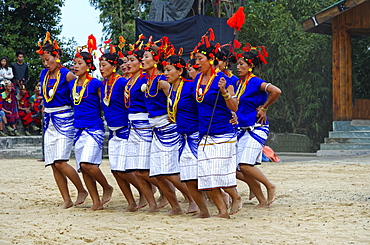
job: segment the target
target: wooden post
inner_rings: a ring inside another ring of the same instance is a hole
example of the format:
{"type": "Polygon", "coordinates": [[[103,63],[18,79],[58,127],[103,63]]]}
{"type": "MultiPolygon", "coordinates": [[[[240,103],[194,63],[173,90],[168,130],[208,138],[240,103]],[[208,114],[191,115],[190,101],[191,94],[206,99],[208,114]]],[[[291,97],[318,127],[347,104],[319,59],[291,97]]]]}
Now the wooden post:
{"type": "Polygon", "coordinates": [[[332,35],[333,64],[332,71],[333,79],[332,83],[333,99],[333,121],[348,121],[352,120],[352,71],[351,48],[351,38],[349,33],[346,29],[346,23],[344,15],[338,15],[332,19],[332,35]]]}

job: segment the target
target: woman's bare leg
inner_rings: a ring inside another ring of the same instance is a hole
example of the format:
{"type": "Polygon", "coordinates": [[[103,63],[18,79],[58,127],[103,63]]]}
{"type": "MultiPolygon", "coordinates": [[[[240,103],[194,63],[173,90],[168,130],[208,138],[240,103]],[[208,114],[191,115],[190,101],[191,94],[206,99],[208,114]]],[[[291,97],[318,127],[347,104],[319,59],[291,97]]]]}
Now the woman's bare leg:
{"type": "Polygon", "coordinates": [[[196,216],[193,217],[197,218],[206,218],[210,217],[210,215],[207,206],[205,202],[205,199],[202,192],[198,190],[198,182],[196,181],[188,181],[190,182],[186,182],[186,184],[190,193],[192,196],[192,197],[196,203],[200,211],[196,216]]]}
{"type": "Polygon", "coordinates": [[[156,177],[157,181],[160,188],[163,192],[165,197],[166,197],[170,204],[172,208],[168,213],[168,214],[172,215],[176,215],[183,214],[183,212],[178,202],[175,191],[172,187],[171,189],[171,182],[166,178],[169,176],[160,176],[156,177]]]}
{"type": "Polygon", "coordinates": [[[88,190],[93,203],[92,207],[89,209],[92,211],[98,210],[102,210],[103,209],[97,188],[95,179],[87,172],[84,169],[84,165],[81,164],[81,170],[83,177],[85,183],[88,190]]]}
{"type": "Polygon", "coordinates": [[[125,208],[125,212],[133,212],[137,210],[136,206],[137,206],[134,198],[130,187],[130,183],[124,178],[123,179],[119,172],[116,172],[112,174],[115,178],[117,183],[125,197],[128,203],[128,205],[126,209],[125,208]]]}

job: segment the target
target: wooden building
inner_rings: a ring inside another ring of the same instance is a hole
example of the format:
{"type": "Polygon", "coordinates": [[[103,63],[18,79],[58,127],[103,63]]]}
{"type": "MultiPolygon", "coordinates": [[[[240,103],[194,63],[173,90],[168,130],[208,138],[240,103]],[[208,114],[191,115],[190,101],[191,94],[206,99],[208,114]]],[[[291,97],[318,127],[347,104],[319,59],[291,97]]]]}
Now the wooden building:
{"type": "Polygon", "coordinates": [[[341,1],[329,7],[306,20],[302,23],[304,31],[314,33],[328,34],[332,36],[332,74],[333,78],[332,82],[333,102],[333,121],[350,121],[353,119],[366,119],[370,120],[370,100],[359,100],[353,101],[352,94],[352,77],[351,38],[353,38],[370,35],[370,0],[348,0],[346,1],[341,1]]]}

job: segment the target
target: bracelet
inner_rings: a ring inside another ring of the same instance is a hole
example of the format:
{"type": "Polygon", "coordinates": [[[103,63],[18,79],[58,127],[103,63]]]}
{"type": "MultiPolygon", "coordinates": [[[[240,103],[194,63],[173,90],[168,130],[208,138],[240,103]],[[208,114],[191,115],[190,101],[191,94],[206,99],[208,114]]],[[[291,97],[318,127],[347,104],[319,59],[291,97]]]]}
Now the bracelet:
{"type": "Polygon", "coordinates": [[[267,93],[267,89],[271,84],[272,83],[268,83],[265,87],[264,91],[267,93]]]}
{"type": "Polygon", "coordinates": [[[228,93],[224,93],[226,94],[222,94],[222,95],[226,101],[232,98],[230,94],[228,93]]]}
{"type": "Polygon", "coordinates": [[[262,107],[259,109],[265,112],[269,109],[267,108],[262,107]]]}

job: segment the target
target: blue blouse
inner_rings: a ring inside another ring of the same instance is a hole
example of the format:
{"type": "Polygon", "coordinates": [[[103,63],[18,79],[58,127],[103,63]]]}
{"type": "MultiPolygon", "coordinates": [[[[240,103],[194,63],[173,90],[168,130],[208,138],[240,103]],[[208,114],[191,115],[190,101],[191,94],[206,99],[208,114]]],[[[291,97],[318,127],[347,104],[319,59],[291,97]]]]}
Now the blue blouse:
{"type": "Polygon", "coordinates": [[[142,113],[146,113],[147,111],[145,103],[145,96],[141,89],[142,85],[147,83],[147,78],[145,75],[141,75],[133,86],[129,86],[130,92],[130,97],[126,104],[126,107],[128,107],[128,112],[129,114],[142,113]]]}
{"type": "Polygon", "coordinates": [[[148,118],[151,118],[167,114],[167,97],[165,93],[161,90],[158,88],[159,84],[159,81],[163,80],[166,81],[166,77],[162,74],[158,74],[153,80],[152,85],[150,88],[149,92],[145,94],[145,102],[147,110],[149,114],[148,118]]]}
{"type": "MultiPolygon", "coordinates": [[[[93,78],[88,84],[84,92],[81,102],[77,105],[73,105],[74,109],[74,124],[75,128],[86,128],[99,127],[103,127],[103,121],[101,117],[101,111],[100,98],[98,92],[102,82],[95,78],[93,78]]],[[[69,86],[72,96],[75,79],[69,83],[69,86]]],[[[76,92],[78,93],[82,90],[82,86],[76,86],[76,92]]]]}
{"type": "MultiPolygon", "coordinates": [[[[262,105],[266,102],[268,97],[268,93],[261,91],[261,84],[265,81],[260,78],[256,77],[252,77],[249,81],[246,87],[244,94],[241,95],[240,99],[237,113],[239,124],[238,126],[243,127],[254,126],[258,119],[257,117],[257,108],[262,105]]],[[[268,121],[265,123],[268,124],[268,121]]]]}
{"type": "MultiPolygon", "coordinates": [[[[119,77],[116,81],[113,87],[113,90],[110,98],[110,102],[108,106],[102,100],[102,106],[107,124],[110,127],[119,127],[128,126],[129,123],[128,118],[128,111],[125,105],[124,100],[124,91],[126,84],[128,80],[123,77],[119,77]]],[[[101,87],[102,99],[103,100],[105,95],[105,85],[108,80],[104,80],[101,87]]],[[[112,86],[108,86],[108,90],[109,92],[112,86]]]]}
{"type": "MultiPolygon", "coordinates": [[[[72,102],[70,94],[70,91],[67,79],[67,75],[69,71],[67,68],[63,67],[60,70],[60,80],[58,86],[54,92],[54,96],[52,100],[50,102],[46,102],[44,92],[43,90],[44,82],[45,77],[48,71],[48,69],[44,69],[42,70],[40,75],[41,93],[42,96],[44,101],[44,106],[47,108],[59,107],[69,105],[67,106],[72,106],[72,102]]],[[[49,79],[46,83],[46,91],[48,98],[49,96],[49,92],[53,87],[56,81],[56,79],[49,79]]]]}
{"type": "MultiPolygon", "coordinates": [[[[192,81],[188,80],[184,82],[181,93],[180,98],[177,105],[176,122],[177,126],[177,132],[180,134],[191,134],[197,131],[199,126],[198,121],[198,110],[194,92],[196,88],[196,83],[192,81]]],[[[177,91],[172,91],[170,98],[172,101],[173,105],[175,100],[177,91]]]]}
{"type": "MultiPolygon", "coordinates": [[[[207,134],[208,128],[216,99],[219,89],[218,82],[222,76],[226,79],[226,87],[232,85],[229,77],[226,76],[223,72],[219,72],[215,77],[208,91],[204,96],[202,103],[197,102],[198,107],[199,123],[199,132],[201,137],[207,134]]],[[[232,117],[231,110],[227,106],[224,98],[220,93],[218,97],[217,104],[212,121],[212,124],[210,128],[209,135],[217,135],[222,134],[231,133],[235,132],[233,125],[229,122],[232,117]]],[[[197,84],[201,74],[200,72],[196,77],[194,81],[197,84]]],[[[204,92],[206,85],[201,85],[204,92]]],[[[196,91],[194,91],[194,96],[195,95],[196,91]]]]}

